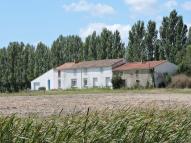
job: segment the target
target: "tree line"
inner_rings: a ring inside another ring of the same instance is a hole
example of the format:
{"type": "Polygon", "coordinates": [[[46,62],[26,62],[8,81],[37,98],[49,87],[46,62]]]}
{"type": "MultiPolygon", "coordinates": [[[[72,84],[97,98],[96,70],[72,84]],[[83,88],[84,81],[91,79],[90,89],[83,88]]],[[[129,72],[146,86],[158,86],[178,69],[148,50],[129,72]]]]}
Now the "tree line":
{"type": "Polygon", "coordinates": [[[156,27],[156,22],[150,20],[146,26],[146,28],[143,21],[139,21],[134,24],[129,32],[128,44],[126,46],[121,39],[119,31],[112,32],[104,27],[100,35],[94,31],[91,35],[87,36],[84,42],[82,40],[79,36],[75,35],[65,36],[60,35],[53,43],[50,48],[40,41],[36,47],[32,45],[21,42],[10,42],[8,46],[0,49],[0,92],[10,92],[22,90],[30,88],[30,81],[52,68],[56,67],[66,62],[93,60],[106,59],[125,58],[129,61],[166,60],[179,65],[179,72],[184,72],[188,74],[191,72],[191,28],[187,28],[183,21],[183,17],[177,14],[176,10],[173,10],[169,16],[163,18],[163,21],[158,31],[156,27]]]}

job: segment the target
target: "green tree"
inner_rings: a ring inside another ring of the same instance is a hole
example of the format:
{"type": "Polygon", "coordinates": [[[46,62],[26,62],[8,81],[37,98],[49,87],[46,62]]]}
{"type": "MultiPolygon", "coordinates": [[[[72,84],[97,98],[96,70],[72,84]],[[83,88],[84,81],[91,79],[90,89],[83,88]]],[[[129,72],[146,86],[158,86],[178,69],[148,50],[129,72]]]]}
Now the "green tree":
{"type": "Polygon", "coordinates": [[[139,61],[146,60],[146,53],[144,41],[145,31],[144,22],[140,21],[138,21],[138,22],[134,24],[129,32],[129,40],[127,50],[128,50],[127,53],[127,57],[128,61],[139,61]]]}
{"type": "Polygon", "coordinates": [[[156,29],[156,23],[153,21],[149,21],[147,27],[145,35],[145,46],[147,54],[147,60],[151,61],[155,59],[155,56],[157,56],[156,58],[157,60],[159,56],[158,55],[158,50],[159,46],[158,48],[156,44],[157,40],[157,35],[158,31],[156,29]]]}
{"type": "Polygon", "coordinates": [[[108,59],[112,58],[112,52],[111,54],[112,48],[112,44],[113,36],[112,32],[105,28],[104,28],[101,33],[100,38],[99,51],[98,55],[99,59],[108,59]]]}
{"type": "Polygon", "coordinates": [[[41,42],[39,43],[38,43],[35,53],[35,72],[34,70],[35,77],[37,77],[42,74],[49,70],[51,68],[50,51],[48,47],[44,44],[41,42]]]}
{"type": "Polygon", "coordinates": [[[24,49],[23,54],[23,71],[22,73],[24,78],[23,81],[23,87],[24,89],[29,88],[30,88],[30,82],[34,79],[35,75],[34,76],[35,62],[35,47],[31,45],[27,44],[24,49]]]}
{"type": "Polygon", "coordinates": [[[121,37],[119,32],[120,31],[116,30],[113,35],[112,49],[111,54],[112,52],[112,57],[110,57],[114,59],[119,58],[124,58],[125,54],[125,44],[121,41],[121,37]]]}
{"type": "Polygon", "coordinates": [[[1,68],[0,73],[0,90],[1,92],[5,92],[7,89],[8,84],[7,86],[8,79],[7,76],[8,78],[7,65],[7,52],[6,48],[2,48],[1,50],[0,48],[0,70],[1,68]]]}
{"type": "Polygon", "coordinates": [[[161,45],[163,48],[165,54],[165,58],[171,62],[179,64],[178,63],[176,59],[179,52],[184,49],[186,45],[186,41],[187,37],[186,38],[187,30],[187,26],[184,24],[182,16],[179,16],[176,11],[177,10],[173,10],[170,14],[169,17],[164,17],[162,23],[161,27],[160,28],[160,35],[161,45]]]}
{"type": "Polygon", "coordinates": [[[8,80],[7,87],[9,91],[19,91],[19,89],[21,89],[23,85],[22,86],[23,80],[23,56],[24,44],[22,43],[15,42],[11,42],[8,47],[7,50],[7,72],[9,73],[8,76],[8,80]]]}
{"type": "Polygon", "coordinates": [[[96,34],[96,32],[95,30],[92,34],[86,37],[83,49],[83,60],[96,60],[97,58],[97,54],[99,42],[98,38],[96,34]]]}
{"type": "Polygon", "coordinates": [[[51,49],[51,54],[52,66],[55,67],[64,63],[65,63],[66,59],[67,61],[65,53],[66,47],[66,38],[61,35],[53,42],[51,49]]]}
{"type": "Polygon", "coordinates": [[[188,45],[191,45],[191,26],[189,29],[187,42],[188,45]]]}

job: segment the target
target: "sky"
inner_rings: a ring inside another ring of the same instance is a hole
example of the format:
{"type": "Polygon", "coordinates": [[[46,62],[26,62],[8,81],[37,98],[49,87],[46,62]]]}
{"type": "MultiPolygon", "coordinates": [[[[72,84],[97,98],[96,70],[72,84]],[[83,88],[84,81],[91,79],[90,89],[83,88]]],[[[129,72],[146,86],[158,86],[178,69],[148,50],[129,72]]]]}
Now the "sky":
{"type": "Polygon", "coordinates": [[[0,0],[0,47],[7,46],[9,42],[17,41],[37,45],[37,43],[41,41],[51,47],[52,42],[61,34],[65,36],[75,34],[79,35],[84,40],[86,36],[90,34],[95,30],[99,33],[105,27],[112,31],[119,30],[123,41],[126,42],[128,41],[128,32],[133,24],[139,20],[143,20],[146,24],[149,20],[153,20],[157,22],[157,26],[159,29],[163,16],[168,16],[171,10],[176,9],[179,15],[182,15],[185,23],[189,26],[191,26],[191,0],[0,0]]]}

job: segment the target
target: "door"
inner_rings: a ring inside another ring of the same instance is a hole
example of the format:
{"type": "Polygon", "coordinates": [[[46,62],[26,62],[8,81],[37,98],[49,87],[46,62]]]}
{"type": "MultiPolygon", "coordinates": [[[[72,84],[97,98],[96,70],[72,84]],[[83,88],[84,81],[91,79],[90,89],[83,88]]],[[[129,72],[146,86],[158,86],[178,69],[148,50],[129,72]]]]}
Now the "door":
{"type": "Polygon", "coordinates": [[[98,78],[93,78],[93,87],[98,87],[98,78]]]}
{"type": "Polygon", "coordinates": [[[111,85],[111,81],[110,77],[106,77],[105,81],[106,79],[105,83],[106,81],[106,87],[110,87],[111,85]]]}
{"type": "Polygon", "coordinates": [[[50,80],[48,80],[48,90],[50,90],[50,80]]]}

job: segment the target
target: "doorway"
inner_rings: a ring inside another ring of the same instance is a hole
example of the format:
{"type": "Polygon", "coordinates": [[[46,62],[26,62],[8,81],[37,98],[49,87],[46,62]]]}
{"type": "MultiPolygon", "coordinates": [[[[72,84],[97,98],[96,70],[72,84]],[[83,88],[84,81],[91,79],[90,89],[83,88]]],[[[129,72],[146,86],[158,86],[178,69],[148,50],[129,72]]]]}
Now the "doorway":
{"type": "Polygon", "coordinates": [[[50,90],[50,80],[48,80],[48,90],[50,90]]]}

